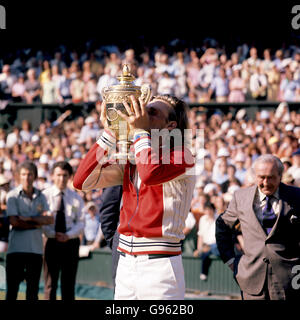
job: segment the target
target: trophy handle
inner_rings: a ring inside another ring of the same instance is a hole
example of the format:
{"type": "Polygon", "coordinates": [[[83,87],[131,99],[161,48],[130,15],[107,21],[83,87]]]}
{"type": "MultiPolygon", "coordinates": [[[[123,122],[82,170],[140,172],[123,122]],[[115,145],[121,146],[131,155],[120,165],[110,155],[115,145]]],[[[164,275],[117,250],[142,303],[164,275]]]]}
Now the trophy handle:
{"type": "Polygon", "coordinates": [[[151,94],[151,88],[149,84],[143,84],[141,87],[141,99],[147,104],[149,102],[151,94]]]}
{"type": "Polygon", "coordinates": [[[101,95],[104,101],[105,100],[106,100],[107,95],[106,94],[106,93],[109,88],[107,87],[103,87],[101,90],[101,95]]]}

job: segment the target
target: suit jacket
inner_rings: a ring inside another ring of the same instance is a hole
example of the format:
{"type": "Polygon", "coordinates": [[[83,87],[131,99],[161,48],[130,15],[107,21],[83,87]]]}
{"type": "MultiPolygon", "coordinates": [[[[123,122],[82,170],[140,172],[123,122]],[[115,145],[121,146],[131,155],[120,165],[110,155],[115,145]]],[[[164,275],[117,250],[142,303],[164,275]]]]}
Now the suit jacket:
{"type": "Polygon", "coordinates": [[[232,235],[235,226],[239,221],[244,241],[244,254],[239,261],[235,260],[235,273],[236,279],[242,291],[252,294],[259,294],[263,287],[266,275],[267,264],[270,263],[275,274],[282,287],[286,290],[290,289],[292,285],[292,278],[296,275],[291,272],[294,265],[300,265],[300,188],[289,186],[281,183],[279,187],[279,194],[281,210],[271,232],[267,235],[261,225],[253,209],[253,203],[257,189],[257,185],[246,188],[242,188],[235,192],[233,198],[225,212],[219,216],[216,222],[216,239],[221,258],[225,263],[235,256],[232,235]]]}
{"type": "Polygon", "coordinates": [[[118,225],[119,221],[120,209],[120,205],[122,197],[122,185],[110,187],[104,189],[101,198],[102,201],[100,207],[100,218],[101,228],[105,239],[108,245],[112,250],[112,275],[113,285],[115,285],[115,280],[117,265],[118,265],[119,255],[117,251],[117,248],[119,240],[119,234],[117,230],[118,225]]]}
{"type": "Polygon", "coordinates": [[[110,187],[103,189],[103,192],[101,196],[101,204],[99,208],[101,228],[105,239],[109,247],[112,249],[113,245],[113,238],[117,229],[119,221],[120,209],[120,204],[122,196],[122,186],[116,186],[110,187]]]}

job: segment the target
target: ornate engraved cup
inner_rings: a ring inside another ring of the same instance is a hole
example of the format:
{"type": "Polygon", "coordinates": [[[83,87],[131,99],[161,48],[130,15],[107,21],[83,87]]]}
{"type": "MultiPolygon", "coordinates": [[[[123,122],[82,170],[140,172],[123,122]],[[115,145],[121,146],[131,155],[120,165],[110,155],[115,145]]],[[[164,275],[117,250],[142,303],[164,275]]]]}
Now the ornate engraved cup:
{"type": "Polygon", "coordinates": [[[151,90],[149,85],[136,86],[133,82],[135,78],[130,72],[128,65],[126,63],[123,67],[122,75],[116,78],[121,82],[118,84],[103,88],[101,95],[106,103],[106,116],[110,130],[114,131],[117,140],[118,152],[114,154],[114,158],[118,160],[122,159],[123,160],[131,159],[133,157],[130,153],[131,138],[132,134],[128,124],[123,118],[118,115],[117,110],[118,110],[127,115],[128,115],[122,101],[126,101],[133,111],[133,107],[130,98],[131,94],[138,98],[140,97],[146,103],[150,100],[151,90]]]}

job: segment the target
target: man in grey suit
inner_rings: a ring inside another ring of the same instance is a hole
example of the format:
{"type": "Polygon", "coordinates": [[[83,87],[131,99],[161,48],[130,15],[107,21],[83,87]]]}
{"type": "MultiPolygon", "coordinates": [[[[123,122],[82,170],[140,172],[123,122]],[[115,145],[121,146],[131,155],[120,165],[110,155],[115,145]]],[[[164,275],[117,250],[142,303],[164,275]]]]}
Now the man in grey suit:
{"type": "Polygon", "coordinates": [[[234,195],[226,211],[217,218],[216,225],[216,239],[221,258],[234,271],[234,276],[242,291],[242,298],[246,300],[287,300],[300,298],[300,286],[297,282],[300,263],[300,188],[286,185],[281,182],[283,170],[283,165],[277,157],[269,154],[260,156],[253,164],[252,168],[255,179],[255,184],[249,187],[239,189],[234,195]],[[244,253],[240,258],[235,256],[233,238],[235,226],[240,223],[244,244],[244,253]]]}

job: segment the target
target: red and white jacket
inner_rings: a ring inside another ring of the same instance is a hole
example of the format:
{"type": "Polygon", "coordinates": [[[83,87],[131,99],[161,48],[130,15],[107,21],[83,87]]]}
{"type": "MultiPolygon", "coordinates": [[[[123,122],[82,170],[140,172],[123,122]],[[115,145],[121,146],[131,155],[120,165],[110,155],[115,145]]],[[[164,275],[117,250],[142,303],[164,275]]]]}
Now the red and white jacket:
{"type": "Polygon", "coordinates": [[[162,155],[158,155],[151,146],[151,138],[148,132],[139,133],[134,135],[134,142],[135,164],[128,162],[124,165],[109,161],[107,156],[109,149],[114,147],[116,140],[109,132],[104,131],[102,135],[89,151],[81,162],[74,178],[73,184],[76,189],[83,190],[89,190],[123,184],[123,204],[120,214],[120,224],[118,229],[120,237],[118,250],[130,254],[172,254],[176,255],[181,253],[181,246],[180,241],[184,238],[183,229],[185,225],[185,220],[189,211],[196,179],[192,171],[194,164],[194,159],[189,149],[175,148],[169,152],[169,162],[163,161],[162,155]]]}

